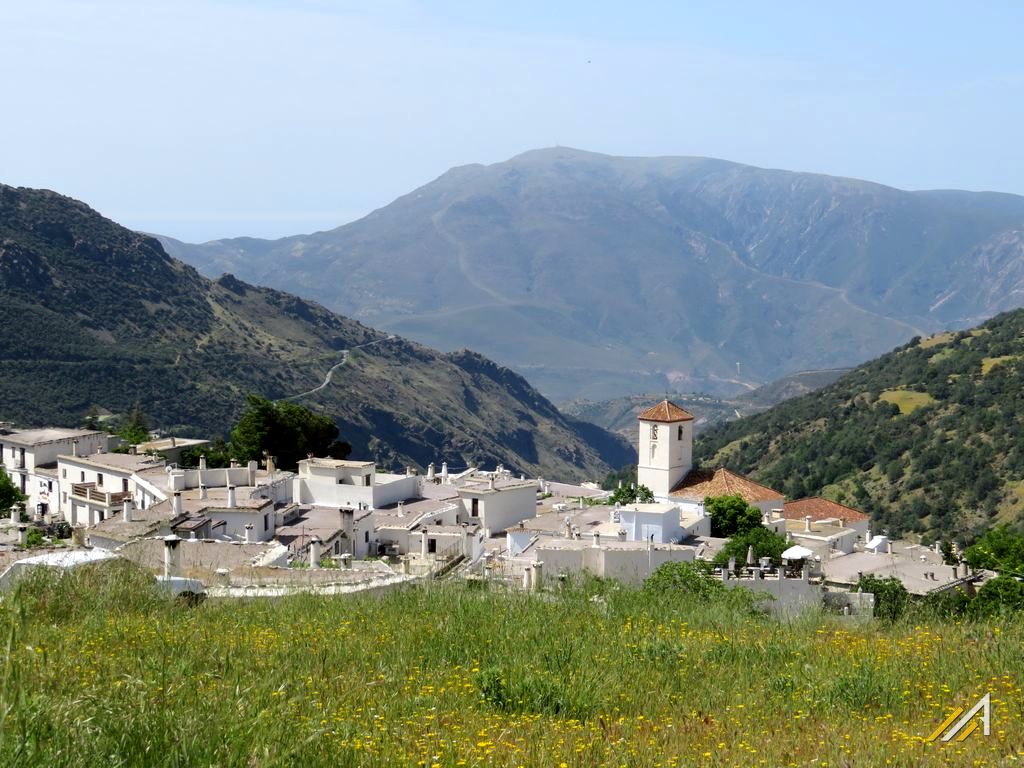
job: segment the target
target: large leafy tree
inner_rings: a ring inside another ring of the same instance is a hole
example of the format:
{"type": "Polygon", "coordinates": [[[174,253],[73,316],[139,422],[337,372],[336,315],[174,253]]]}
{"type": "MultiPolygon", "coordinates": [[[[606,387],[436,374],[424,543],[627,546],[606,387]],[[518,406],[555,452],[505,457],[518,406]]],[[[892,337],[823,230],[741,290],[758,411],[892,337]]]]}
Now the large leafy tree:
{"type": "Polygon", "coordinates": [[[124,440],[130,445],[134,445],[146,442],[149,438],[149,425],[148,420],[142,409],[139,401],[136,401],[127,419],[117,432],[118,436],[124,440]]]}
{"type": "Polygon", "coordinates": [[[713,561],[715,565],[724,566],[728,563],[729,559],[734,557],[737,563],[745,563],[749,548],[753,545],[755,558],[769,557],[774,565],[781,564],[781,556],[787,547],[786,539],[763,526],[759,524],[754,527],[733,535],[716,555],[713,561]]]}
{"type": "Polygon", "coordinates": [[[1005,575],[1024,575],[1024,536],[1014,531],[1007,525],[1003,524],[988,531],[974,544],[964,551],[963,559],[974,568],[993,570],[1005,575]]]}
{"type": "Polygon", "coordinates": [[[283,469],[295,469],[299,461],[311,453],[318,456],[346,457],[352,448],[349,444],[337,441],[339,430],[330,418],[314,413],[307,408],[290,402],[274,402],[256,395],[248,395],[247,400],[247,409],[231,433],[231,451],[234,458],[244,461],[261,458],[266,453],[277,458],[277,465],[283,469]]]}
{"type": "Polygon", "coordinates": [[[615,490],[609,498],[609,503],[614,504],[650,503],[654,501],[654,496],[652,491],[645,485],[640,485],[635,487],[623,485],[615,490]]]}
{"type": "Polygon", "coordinates": [[[761,526],[762,514],[758,508],[748,504],[740,495],[725,495],[716,497],[706,497],[705,502],[705,509],[711,520],[711,532],[714,537],[730,537],[761,526]]]}
{"type": "Polygon", "coordinates": [[[5,470],[0,469],[0,514],[5,516],[12,507],[25,501],[26,497],[13,483],[5,470]]]}

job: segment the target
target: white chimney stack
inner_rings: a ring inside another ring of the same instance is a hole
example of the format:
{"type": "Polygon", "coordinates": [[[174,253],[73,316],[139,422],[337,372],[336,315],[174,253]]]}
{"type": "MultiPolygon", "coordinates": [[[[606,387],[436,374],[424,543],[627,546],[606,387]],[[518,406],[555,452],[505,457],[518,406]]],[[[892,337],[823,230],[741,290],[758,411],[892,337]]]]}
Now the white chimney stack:
{"type": "Polygon", "coordinates": [[[244,543],[248,544],[252,543],[254,526],[250,523],[246,523],[244,527],[244,543]]]}
{"type": "Polygon", "coordinates": [[[447,462],[442,462],[441,471],[441,478],[443,483],[447,483],[449,476],[449,472],[447,462]]]}
{"type": "Polygon", "coordinates": [[[123,501],[123,522],[132,522],[133,519],[134,503],[132,499],[128,498],[123,501]]]}
{"type": "Polygon", "coordinates": [[[812,516],[808,515],[804,517],[805,523],[805,532],[811,532],[811,524],[812,516]]]}
{"type": "Polygon", "coordinates": [[[495,488],[495,479],[493,475],[492,474],[489,478],[488,486],[489,490],[494,490],[495,488]]]}
{"type": "Polygon", "coordinates": [[[78,457],[79,453],[78,452],[79,441],[76,439],[72,441],[72,457],[78,457]]]}
{"type": "Polygon", "coordinates": [[[208,494],[207,487],[201,484],[199,487],[199,497],[202,501],[208,499],[208,494]]]}
{"type": "Polygon", "coordinates": [[[182,540],[177,536],[172,534],[164,537],[164,574],[165,578],[180,577],[180,557],[179,546],[182,540]]]}
{"type": "Polygon", "coordinates": [[[426,479],[429,481],[433,481],[435,477],[435,465],[432,461],[428,466],[426,479]]]}
{"type": "Polygon", "coordinates": [[[175,491],[172,498],[172,509],[174,514],[178,515],[182,514],[182,500],[180,491],[175,491]]]}
{"type": "Polygon", "coordinates": [[[592,535],[593,539],[592,547],[596,548],[600,547],[600,531],[594,531],[592,535]]]}
{"type": "Polygon", "coordinates": [[[310,541],[309,552],[311,569],[320,569],[321,549],[321,539],[314,535],[310,541]]]}
{"type": "Polygon", "coordinates": [[[227,506],[230,508],[234,508],[237,506],[236,491],[234,485],[227,485],[227,506]]]}
{"type": "Polygon", "coordinates": [[[205,455],[200,455],[199,460],[199,471],[207,471],[207,459],[205,455]]]}
{"type": "Polygon", "coordinates": [[[27,547],[28,543],[28,527],[24,524],[19,524],[18,526],[19,542],[20,547],[27,547]]]}
{"type": "Polygon", "coordinates": [[[404,502],[400,500],[397,504],[397,514],[400,516],[404,516],[404,502]]]}
{"type": "Polygon", "coordinates": [[[273,475],[276,470],[276,457],[268,455],[266,465],[267,463],[267,470],[268,474],[273,475]]]}

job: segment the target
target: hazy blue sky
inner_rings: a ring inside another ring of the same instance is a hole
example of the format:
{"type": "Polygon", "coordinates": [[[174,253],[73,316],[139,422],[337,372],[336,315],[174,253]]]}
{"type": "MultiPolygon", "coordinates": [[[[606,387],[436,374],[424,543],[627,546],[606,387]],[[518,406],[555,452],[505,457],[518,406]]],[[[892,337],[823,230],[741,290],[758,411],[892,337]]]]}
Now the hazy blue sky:
{"type": "Polygon", "coordinates": [[[128,226],[196,241],[234,235],[277,236],[328,228],[362,215],[459,164],[499,161],[531,148],[561,144],[605,153],[710,155],[757,165],[861,177],[907,188],[955,187],[1024,193],[1024,57],[1021,53],[1024,2],[717,2],[437,2],[294,0],[97,0],[4,0],[0,13],[0,182],[47,187],[75,196],[128,226]]]}

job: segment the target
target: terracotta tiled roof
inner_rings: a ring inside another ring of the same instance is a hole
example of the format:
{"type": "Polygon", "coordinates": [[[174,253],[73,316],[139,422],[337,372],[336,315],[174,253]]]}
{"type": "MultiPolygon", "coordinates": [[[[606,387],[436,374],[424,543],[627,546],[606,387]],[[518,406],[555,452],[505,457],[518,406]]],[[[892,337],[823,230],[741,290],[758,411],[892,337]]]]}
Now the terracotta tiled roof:
{"type": "Polygon", "coordinates": [[[795,520],[803,520],[809,515],[813,522],[831,518],[845,519],[847,523],[870,520],[870,516],[861,511],[824,498],[816,497],[811,497],[792,502],[785,502],[783,515],[786,519],[795,520]]]}
{"type": "Polygon", "coordinates": [[[670,492],[670,496],[696,501],[702,501],[707,497],[715,497],[725,495],[739,495],[749,503],[763,502],[783,499],[783,494],[724,468],[720,468],[713,470],[691,470],[675,488],[670,492]]]}
{"type": "Polygon", "coordinates": [[[690,413],[666,399],[661,402],[643,411],[639,414],[638,419],[648,421],[669,422],[688,421],[694,418],[690,413]]]}

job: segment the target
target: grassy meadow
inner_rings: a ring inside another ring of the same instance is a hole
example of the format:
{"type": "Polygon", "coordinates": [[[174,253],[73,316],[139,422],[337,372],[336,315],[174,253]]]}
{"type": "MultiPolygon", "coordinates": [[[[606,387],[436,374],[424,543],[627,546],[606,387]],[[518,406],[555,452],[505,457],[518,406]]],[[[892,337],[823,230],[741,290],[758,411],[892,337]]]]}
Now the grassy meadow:
{"type": "Polygon", "coordinates": [[[400,590],[378,598],[297,596],[278,600],[212,601],[191,608],[156,595],[127,563],[33,579],[0,604],[3,656],[0,684],[0,765],[91,766],[378,766],[999,766],[1024,761],[1021,679],[1024,673],[1024,622],[936,623],[919,618],[896,624],[844,624],[840,618],[814,614],[784,623],[729,604],[699,604],[592,581],[538,596],[446,583],[400,590]],[[945,745],[923,741],[955,706],[969,707],[987,691],[992,696],[992,733],[945,745]]]}

